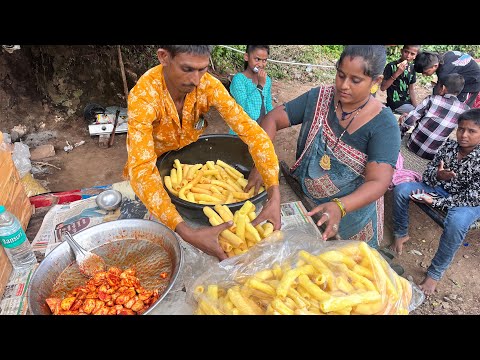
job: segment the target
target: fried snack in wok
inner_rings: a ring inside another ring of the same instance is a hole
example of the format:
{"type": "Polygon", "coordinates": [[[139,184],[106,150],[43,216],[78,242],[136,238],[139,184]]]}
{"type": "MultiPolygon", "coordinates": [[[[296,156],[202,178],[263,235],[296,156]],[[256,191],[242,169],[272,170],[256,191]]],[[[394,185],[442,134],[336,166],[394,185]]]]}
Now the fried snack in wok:
{"type": "Polygon", "coordinates": [[[145,312],[159,297],[158,290],[146,290],[141,286],[134,269],[130,268],[123,271],[116,267],[110,267],[108,271],[98,272],[83,286],[77,287],[67,294],[63,299],[53,297],[45,299],[53,315],[139,315],[145,312]]]}

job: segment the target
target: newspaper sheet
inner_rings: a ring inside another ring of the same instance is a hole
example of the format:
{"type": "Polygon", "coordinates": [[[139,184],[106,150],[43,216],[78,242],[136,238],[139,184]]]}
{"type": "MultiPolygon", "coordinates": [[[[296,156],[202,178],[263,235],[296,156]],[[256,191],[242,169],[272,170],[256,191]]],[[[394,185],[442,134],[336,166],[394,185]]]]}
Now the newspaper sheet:
{"type": "Polygon", "coordinates": [[[105,222],[127,218],[132,218],[151,219],[151,217],[142,203],[136,200],[124,199],[120,208],[115,211],[106,211],[99,208],[96,203],[96,196],[62,205],[54,205],[46,215],[39,230],[32,243],[33,248],[38,258],[42,259],[51,251],[62,242],[61,237],[61,232],[67,230],[73,235],[92,226],[105,222]]]}
{"type": "Polygon", "coordinates": [[[28,269],[14,270],[9,277],[9,281],[5,288],[3,295],[0,301],[0,315],[22,315],[26,314],[28,309],[27,297],[27,290],[32,275],[34,271],[38,266],[38,264],[28,269]]]}
{"type": "Polygon", "coordinates": [[[301,201],[295,201],[281,204],[281,210],[282,222],[281,229],[291,228],[305,223],[310,223],[314,225],[319,234],[321,233],[319,227],[315,223],[311,217],[307,215],[307,211],[301,201]]]}

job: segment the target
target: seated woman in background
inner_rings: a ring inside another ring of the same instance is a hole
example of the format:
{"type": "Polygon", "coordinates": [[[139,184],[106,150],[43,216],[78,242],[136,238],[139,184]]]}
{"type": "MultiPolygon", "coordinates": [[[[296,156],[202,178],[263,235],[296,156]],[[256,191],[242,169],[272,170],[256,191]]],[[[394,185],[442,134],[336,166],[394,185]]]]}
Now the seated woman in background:
{"type": "MultiPolygon", "coordinates": [[[[258,122],[264,115],[273,109],[271,93],[271,80],[265,70],[266,64],[269,54],[269,45],[247,45],[244,56],[245,64],[245,69],[242,73],[237,73],[232,79],[230,86],[230,92],[236,101],[246,112],[252,119],[258,122]]],[[[229,134],[236,134],[231,128],[229,134]]]]}
{"type": "MultiPolygon", "coordinates": [[[[273,141],[277,131],[295,125],[301,124],[297,146],[296,161],[291,170],[293,176],[299,181],[305,194],[317,205],[309,214],[322,213],[318,225],[327,224],[323,236],[324,240],[339,234],[342,239],[366,241],[372,248],[377,248],[383,238],[383,196],[391,182],[400,147],[400,132],[396,119],[391,110],[371,95],[371,89],[382,81],[386,57],[385,47],[376,45],[347,45],[342,53],[337,63],[335,85],[317,87],[274,109],[263,118],[260,124],[273,141]]],[[[254,169],[250,174],[248,186],[260,186],[261,180],[254,169]]]]}

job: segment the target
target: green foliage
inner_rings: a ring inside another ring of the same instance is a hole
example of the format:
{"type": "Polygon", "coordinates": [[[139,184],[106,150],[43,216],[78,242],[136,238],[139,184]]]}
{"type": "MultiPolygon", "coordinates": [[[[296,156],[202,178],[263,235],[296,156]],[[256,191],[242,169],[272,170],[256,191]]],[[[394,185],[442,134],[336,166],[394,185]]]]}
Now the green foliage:
{"type": "Polygon", "coordinates": [[[224,73],[231,74],[235,73],[239,71],[243,71],[244,62],[243,55],[245,51],[245,45],[225,45],[230,47],[242,51],[240,52],[236,51],[220,46],[215,46],[213,50],[211,55],[216,71],[224,73]]]}
{"type": "MultiPolygon", "coordinates": [[[[344,45],[271,45],[268,66],[268,74],[274,79],[298,80],[321,83],[326,83],[333,82],[335,77],[335,71],[332,67],[336,62],[344,48],[344,45]],[[296,65],[291,63],[299,63],[308,64],[325,65],[325,67],[309,67],[306,65],[296,65]],[[281,62],[271,61],[276,60],[281,62]]],[[[219,46],[215,46],[212,56],[212,60],[216,70],[222,73],[233,74],[244,70],[244,65],[243,54],[245,50],[245,45],[227,45],[233,48],[240,50],[242,52],[238,52],[219,46]]],[[[422,45],[421,49],[440,53],[451,50],[456,50],[466,52],[476,58],[480,58],[480,45],[422,45]]],[[[392,45],[387,47],[387,61],[389,62],[400,58],[403,45],[392,45]]],[[[430,83],[433,77],[425,77],[418,73],[418,79],[419,83],[424,85],[430,83]]]]}
{"type": "MultiPolygon", "coordinates": [[[[343,50],[343,46],[339,45],[329,45],[325,46],[317,45],[271,45],[268,66],[268,73],[271,78],[279,80],[284,79],[289,80],[293,79],[300,80],[320,82],[331,82],[334,78],[333,66],[343,50]],[[326,67],[310,67],[303,65],[289,64],[292,63],[326,65],[326,67]]],[[[243,54],[245,50],[245,45],[225,45],[242,51],[238,52],[221,46],[216,46],[212,53],[212,61],[216,71],[223,73],[232,74],[243,71],[244,65],[243,54]]]]}
{"type": "MultiPolygon", "coordinates": [[[[422,45],[421,48],[422,51],[428,51],[440,53],[453,50],[464,52],[469,54],[475,58],[480,58],[480,45],[422,45]]],[[[388,62],[396,60],[400,58],[403,45],[393,45],[387,47],[387,60],[388,62]]]]}
{"type": "MultiPolygon", "coordinates": [[[[480,45],[422,45],[421,48],[422,51],[429,51],[438,53],[442,53],[453,50],[458,51],[464,52],[469,54],[475,58],[480,58],[480,45]]],[[[402,45],[387,46],[387,62],[393,61],[399,59],[401,55],[401,50],[404,46],[402,45]]],[[[425,76],[421,74],[417,74],[417,80],[420,84],[425,85],[429,84],[433,80],[433,76],[425,76]]]]}
{"type": "Polygon", "coordinates": [[[344,48],[344,46],[342,45],[323,45],[325,46],[320,46],[325,54],[335,59],[338,59],[340,56],[344,48]]]}

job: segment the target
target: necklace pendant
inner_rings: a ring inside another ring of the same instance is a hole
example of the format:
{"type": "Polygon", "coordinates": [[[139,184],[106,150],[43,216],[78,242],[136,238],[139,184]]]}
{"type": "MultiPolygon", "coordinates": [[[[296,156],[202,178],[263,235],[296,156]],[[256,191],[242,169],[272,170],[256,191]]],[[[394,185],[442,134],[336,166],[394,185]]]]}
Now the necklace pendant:
{"type": "Polygon", "coordinates": [[[327,171],[331,169],[331,164],[329,155],[325,154],[321,157],[319,164],[319,165],[322,169],[327,171]]]}

